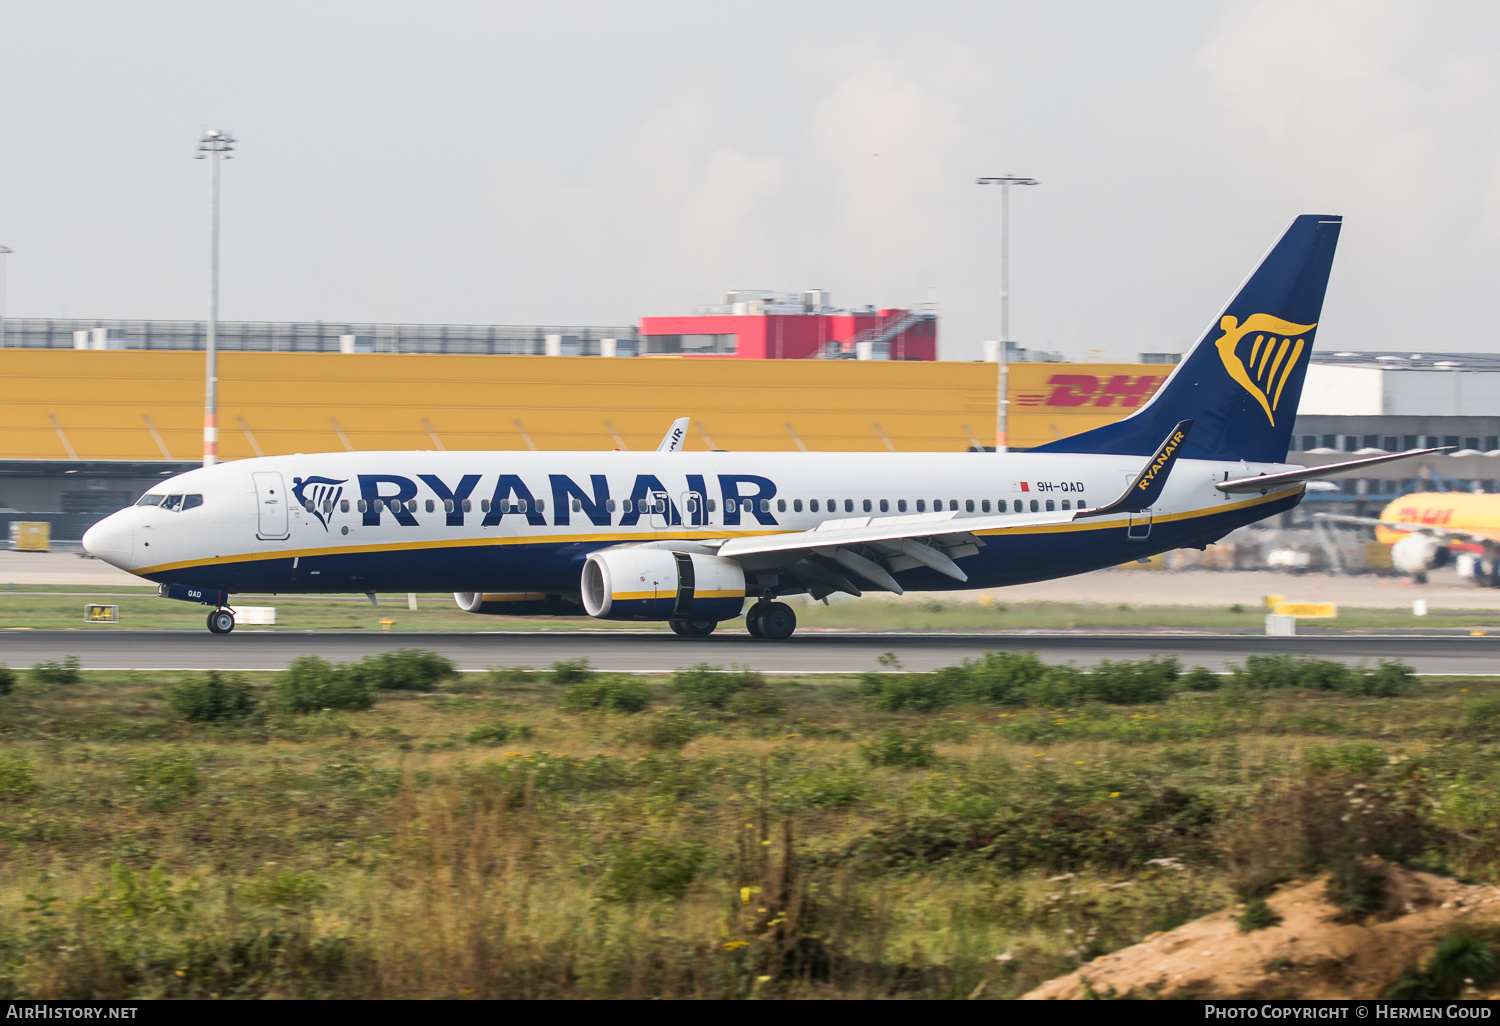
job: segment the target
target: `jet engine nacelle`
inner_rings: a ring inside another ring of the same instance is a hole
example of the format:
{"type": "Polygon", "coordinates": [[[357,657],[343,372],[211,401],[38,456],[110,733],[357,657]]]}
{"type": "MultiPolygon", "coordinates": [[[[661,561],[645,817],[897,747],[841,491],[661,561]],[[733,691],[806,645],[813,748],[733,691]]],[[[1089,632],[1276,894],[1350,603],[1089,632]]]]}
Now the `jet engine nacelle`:
{"type": "Polygon", "coordinates": [[[487,615],[516,616],[577,616],[580,612],[576,598],[572,599],[561,595],[538,593],[454,593],[455,602],[460,609],[466,612],[487,615]]]}
{"type": "Polygon", "coordinates": [[[683,553],[664,549],[628,547],[598,551],[589,555],[582,571],[581,590],[585,612],[596,618],[616,620],[665,620],[722,621],[739,616],[745,598],[745,579],[742,567],[735,561],[710,555],[683,553]]]}
{"type": "Polygon", "coordinates": [[[1431,569],[1437,565],[1444,547],[1440,541],[1428,535],[1414,533],[1400,539],[1392,546],[1391,553],[1392,566],[1405,573],[1421,573],[1431,569]]]}

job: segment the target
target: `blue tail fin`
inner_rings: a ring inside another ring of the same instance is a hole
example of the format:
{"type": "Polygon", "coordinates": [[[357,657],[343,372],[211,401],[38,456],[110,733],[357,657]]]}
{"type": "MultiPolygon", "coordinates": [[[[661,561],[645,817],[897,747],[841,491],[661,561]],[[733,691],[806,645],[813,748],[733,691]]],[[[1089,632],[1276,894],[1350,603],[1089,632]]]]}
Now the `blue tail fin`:
{"type": "Polygon", "coordinates": [[[1342,220],[1336,216],[1302,215],[1293,220],[1206,332],[1145,406],[1120,421],[1037,447],[1036,452],[1098,453],[1151,456],[1178,421],[1193,420],[1194,428],[1179,455],[1187,459],[1244,460],[1254,462],[1284,463],[1311,352],[1342,220]]]}

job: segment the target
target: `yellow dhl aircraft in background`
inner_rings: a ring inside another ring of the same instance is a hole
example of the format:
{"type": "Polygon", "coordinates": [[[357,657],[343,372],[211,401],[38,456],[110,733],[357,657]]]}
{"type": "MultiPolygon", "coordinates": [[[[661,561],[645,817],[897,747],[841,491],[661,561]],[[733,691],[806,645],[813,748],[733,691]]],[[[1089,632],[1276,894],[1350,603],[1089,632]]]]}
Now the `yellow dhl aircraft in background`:
{"type": "Polygon", "coordinates": [[[1452,558],[1461,577],[1468,577],[1485,586],[1500,587],[1500,495],[1457,492],[1416,492],[1399,497],[1384,508],[1378,519],[1337,514],[1317,514],[1321,519],[1374,527],[1377,540],[1391,547],[1391,564],[1402,572],[1412,574],[1420,582],[1424,582],[1426,572],[1452,558]]]}

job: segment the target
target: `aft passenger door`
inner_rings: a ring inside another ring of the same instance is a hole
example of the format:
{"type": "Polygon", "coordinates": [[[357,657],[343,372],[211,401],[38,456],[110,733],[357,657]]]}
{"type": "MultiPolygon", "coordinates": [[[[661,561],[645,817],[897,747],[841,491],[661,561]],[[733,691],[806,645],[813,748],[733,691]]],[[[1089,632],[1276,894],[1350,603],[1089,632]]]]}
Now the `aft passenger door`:
{"type": "Polygon", "coordinates": [[[257,537],[263,540],[283,540],[289,537],[289,508],[281,474],[277,472],[257,472],[253,474],[257,503],[257,537]]]}

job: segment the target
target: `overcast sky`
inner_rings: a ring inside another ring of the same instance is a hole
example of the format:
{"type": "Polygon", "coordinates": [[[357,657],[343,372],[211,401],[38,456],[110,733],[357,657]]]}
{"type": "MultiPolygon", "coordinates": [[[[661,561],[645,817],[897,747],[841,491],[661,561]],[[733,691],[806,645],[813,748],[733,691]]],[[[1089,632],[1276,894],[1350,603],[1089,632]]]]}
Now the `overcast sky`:
{"type": "Polygon", "coordinates": [[[223,318],[631,325],[642,315],[684,313],[732,288],[830,289],[838,305],[938,303],[943,358],[971,360],[998,331],[999,190],[974,185],[976,175],[1029,174],[1043,185],[1013,193],[1012,334],[1026,345],[1119,358],[1188,346],[1281,227],[1298,212],[1346,215],[1319,348],[1492,350],[1500,259],[1500,6],[1492,3],[1262,2],[641,2],[77,2],[0,0],[0,243],[8,244],[10,316],[203,318],[206,306],[208,165],[191,159],[201,126],[229,127],[242,141],[224,171],[223,318]]]}

